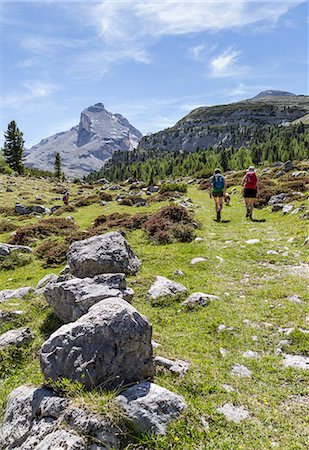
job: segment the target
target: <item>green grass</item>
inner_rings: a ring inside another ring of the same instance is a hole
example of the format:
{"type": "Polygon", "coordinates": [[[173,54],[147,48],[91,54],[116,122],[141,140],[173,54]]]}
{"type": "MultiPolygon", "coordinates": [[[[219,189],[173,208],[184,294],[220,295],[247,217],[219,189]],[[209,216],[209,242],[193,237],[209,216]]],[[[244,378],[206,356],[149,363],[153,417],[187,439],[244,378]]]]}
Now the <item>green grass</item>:
{"type": "MultiPolygon", "coordinates": [[[[239,193],[231,196],[231,206],[223,209],[223,219],[230,222],[214,223],[214,206],[206,191],[199,191],[196,186],[190,186],[187,194],[194,202],[196,218],[202,226],[196,233],[205,241],[160,246],[149,243],[141,229],[127,233],[127,238],[134,251],[142,261],[142,267],[136,276],[128,277],[128,283],[135,291],[133,305],[150,320],[153,326],[153,339],[161,345],[154,350],[157,355],[186,360],[192,364],[184,378],[178,378],[159,369],[154,382],[184,396],[188,406],[187,412],[170,426],[166,436],[155,438],[131,435],[132,443],[126,446],[126,450],[149,449],[201,450],[206,449],[244,449],[249,450],[278,448],[284,450],[309,448],[308,423],[305,407],[299,407],[293,398],[309,395],[309,371],[285,368],[282,363],[283,358],[275,352],[280,340],[288,338],[291,342],[285,349],[286,353],[305,354],[308,350],[308,339],[297,328],[308,329],[308,278],[291,274],[288,268],[308,261],[306,248],[302,244],[308,233],[308,221],[300,220],[301,212],[295,215],[270,212],[269,208],[254,211],[254,217],[266,222],[252,222],[245,220],[245,208],[239,193]],[[180,301],[154,306],[146,298],[147,292],[156,275],[165,276],[186,285],[189,294],[198,291],[217,295],[222,300],[191,312],[182,309],[180,301]],[[228,422],[216,409],[228,402],[245,407],[250,413],[250,418],[238,424],[228,422]],[[252,378],[238,378],[229,373],[233,364],[243,364],[252,370],[252,378]],[[257,360],[245,358],[241,354],[247,350],[255,350],[261,356],[257,360]],[[279,327],[295,327],[295,331],[288,337],[278,331],[279,327]],[[190,261],[196,257],[204,257],[206,262],[191,266],[190,261]],[[294,303],[286,297],[297,294],[303,303],[294,303]],[[250,246],[244,241],[255,238],[261,241],[250,246]],[[186,274],[182,277],[174,275],[176,269],[180,269],[186,274]],[[223,384],[228,384],[235,389],[231,392],[227,392],[223,384]],[[280,251],[279,255],[267,255],[268,250],[280,251]],[[216,331],[221,323],[228,328],[221,332],[216,331]],[[209,423],[209,429],[204,428],[201,417],[209,423]],[[220,348],[227,350],[226,357],[221,357],[220,348]]],[[[10,390],[25,382],[42,383],[38,360],[40,346],[46,337],[59,324],[42,298],[29,298],[21,301],[9,301],[16,306],[1,304],[1,309],[22,309],[26,313],[15,322],[2,326],[1,332],[19,326],[29,326],[36,336],[34,342],[25,350],[19,364],[13,365],[0,382],[0,401],[2,405],[10,390]]],[[[36,259],[27,266],[0,272],[0,290],[35,284],[47,273],[59,273],[62,267],[44,270],[40,261],[36,259]]],[[[71,214],[81,229],[87,229],[98,215],[116,212],[143,212],[156,210],[167,203],[154,204],[140,208],[120,206],[114,200],[103,207],[97,204],[77,209],[71,214]]],[[[95,393],[85,399],[77,395],[77,401],[103,413],[112,398],[95,393]]],[[[47,206],[57,203],[51,200],[54,195],[42,186],[47,206]]],[[[79,187],[69,185],[73,200],[79,187]]],[[[24,180],[23,190],[29,189],[30,180],[24,180]]],[[[0,241],[7,240],[7,234],[2,234],[0,241]]],[[[41,186],[38,180],[34,186],[41,186]]]]}

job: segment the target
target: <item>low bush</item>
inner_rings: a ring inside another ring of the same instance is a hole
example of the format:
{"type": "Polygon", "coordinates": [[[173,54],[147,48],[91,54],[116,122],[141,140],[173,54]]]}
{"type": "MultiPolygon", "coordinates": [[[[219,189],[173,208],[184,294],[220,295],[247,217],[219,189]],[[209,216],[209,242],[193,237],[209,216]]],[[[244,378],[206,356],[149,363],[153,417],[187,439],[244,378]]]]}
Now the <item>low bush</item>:
{"type": "Polygon", "coordinates": [[[3,220],[1,221],[0,222],[0,234],[2,233],[14,231],[18,226],[12,222],[11,222],[7,220],[3,220]]]}
{"type": "Polygon", "coordinates": [[[92,195],[88,196],[83,196],[78,199],[75,203],[75,206],[78,207],[88,206],[93,204],[95,203],[99,203],[101,199],[100,200],[100,196],[96,195],[92,195]]]}
{"type": "Polygon", "coordinates": [[[187,185],[184,183],[165,183],[161,186],[160,191],[160,193],[168,192],[172,192],[176,191],[184,193],[187,192],[187,185]]]}
{"type": "Polygon", "coordinates": [[[17,229],[12,237],[10,238],[9,243],[19,245],[24,245],[28,243],[33,239],[42,239],[46,238],[50,236],[67,236],[73,233],[72,232],[77,230],[77,226],[73,221],[67,220],[63,218],[50,218],[39,220],[37,223],[24,226],[17,229]]]}
{"type": "Polygon", "coordinates": [[[175,192],[167,191],[166,192],[157,194],[151,196],[147,198],[148,202],[160,202],[165,201],[171,198],[174,198],[175,196],[175,192]]]}
{"type": "Polygon", "coordinates": [[[99,194],[99,198],[100,196],[101,201],[105,201],[108,202],[113,201],[113,196],[110,194],[103,191],[102,190],[99,194]]]}
{"type": "Polygon", "coordinates": [[[89,230],[92,233],[99,234],[100,232],[104,232],[112,228],[124,228],[130,230],[136,229],[140,229],[145,222],[149,219],[149,215],[141,213],[141,214],[130,215],[125,213],[114,213],[106,216],[102,215],[97,217],[94,222],[93,228],[89,230]]]}
{"type": "Polygon", "coordinates": [[[121,199],[119,202],[120,205],[127,206],[133,206],[133,201],[128,197],[121,199]]]}
{"type": "Polygon", "coordinates": [[[13,270],[19,267],[23,267],[29,264],[33,261],[33,257],[31,254],[25,253],[21,253],[18,251],[12,251],[9,255],[4,257],[0,255],[0,270],[13,270]]]}
{"type": "Polygon", "coordinates": [[[72,212],[76,211],[76,208],[72,205],[64,205],[57,209],[53,214],[53,215],[57,216],[62,214],[65,213],[72,212]]]}
{"type": "Polygon", "coordinates": [[[183,207],[179,205],[171,205],[161,209],[150,217],[143,225],[144,230],[148,233],[149,238],[160,244],[166,244],[174,241],[185,242],[190,242],[195,238],[194,227],[196,226],[190,213],[183,207]]]}
{"type": "Polygon", "coordinates": [[[35,251],[36,256],[44,261],[43,267],[54,267],[58,266],[62,264],[66,261],[66,253],[69,247],[69,242],[61,242],[49,241],[40,245],[35,251]]]}

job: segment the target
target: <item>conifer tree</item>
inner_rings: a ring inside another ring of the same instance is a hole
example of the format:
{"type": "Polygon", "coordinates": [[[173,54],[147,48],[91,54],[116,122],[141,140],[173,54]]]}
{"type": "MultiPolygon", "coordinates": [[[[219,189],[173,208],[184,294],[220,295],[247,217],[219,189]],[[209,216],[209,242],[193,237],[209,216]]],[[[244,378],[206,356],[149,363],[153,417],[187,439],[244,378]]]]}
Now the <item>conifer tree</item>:
{"type": "Polygon", "coordinates": [[[59,153],[58,151],[55,155],[54,170],[54,174],[56,178],[60,179],[62,175],[61,166],[61,158],[59,153]]]}
{"type": "Polygon", "coordinates": [[[8,124],[8,128],[4,135],[5,140],[3,150],[3,154],[6,161],[10,168],[19,174],[22,174],[24,170],[24,145],[23,134],[17,126],[14,120],[8,124]]]}

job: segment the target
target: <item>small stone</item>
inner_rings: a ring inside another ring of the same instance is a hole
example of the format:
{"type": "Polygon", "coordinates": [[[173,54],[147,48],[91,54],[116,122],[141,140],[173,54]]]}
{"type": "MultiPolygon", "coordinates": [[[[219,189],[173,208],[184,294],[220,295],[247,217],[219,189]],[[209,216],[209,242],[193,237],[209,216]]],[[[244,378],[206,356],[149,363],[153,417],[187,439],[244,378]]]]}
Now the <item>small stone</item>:
{"type": "Polygon", "coordinates": [[[222,387],[228,392],[234,392],[235,390],[235,388],[234,388],[228,384],[223,384],[222,387]]]}
{"type": "Polygon", "coordinates": [[[180,269],[176,269],[178,270],[174,271],[174,275],[181,276],[181,277],[185,276],[185,273],[180,269]]]}
{"type": "Polygon", "coordinates": [[[285,354],[283,363],[285,367],[290,367],[300,369],[309,369],[309,357],[307,357],[299,355],[295,355],[285,354]]]}
{"type": "Polygon", "coordinates": [[[232,404],[228,403],[227,403],[222,407],[217,409],[218,412],[222,413],[225,417],[227,421],[231,421],[235,423],[238,423],[245,419],[249,418],[249,412],[242,406],[237,407],[232,404]]]}
{"type": "Polygon", "coordinates": [[[286,346],[290,344],[290,341],[285,339],[286,340],[283,340],[279,341],[278,345],[279,347],[286,346]]]}
{"type": "Polygon", "coordinates": [[[228,352],[226,349],[222,348],[220,348],[219,351],[222,357],[223,357],[227,356],[228,352]]]}
{"type": "Polygon", "coordinates": [[[259,353],[251,350],[249,350],[244,352],[243,353],[243,357],[248,358],[256,359],[260,358],[259,354],[257,354],[259,353]]]}
{"type": "Polygon", "coordinates": [[[225,324],[222,324],[218,326],[217,330],[218,332],[222,332],[223,331],[227,328],[225,324]]]}
{"type": "Polygon", "coordinates": [[[245,241],[245,243],[250,245],[255,244],[260,242],[260,239],[248,239],[250,240],[245,241]]]}
{"type": "Polygon", "coordinates": [[[298,295],[294,294],[295,295],[291,295],[287,297],[287,299],[294,303],[300,304],[303,303],[301,299],[298,295]]]}
{"type": "Polygon", "coordinates": [[[274,250],[268,250],[267,253],[269,255],[278,255],[278,252],[274,250]]]}
{"type": "Polygon", "coordinates": [[[255,343],[256,342],[258,341],[258,336],[254,335],[253,334],[252,339],[255,343]]]}
{"type": "Polygon", "coordinates": [[[188,309],[193,309],[198,306],[202,306],[203,307],[207,306],[210,302],[215,301],[220,301],[220,298],[214,295],[202,293],[201,292],[197,292],[192,294],[182,303],[182,306],[184,306],[188,309]]]}
{"type": "Polygon", "coordinates": [[[232,374],[241,377],[251,377],[252,371],[245,366],[240,364],[236,364],[232,366],[231,372],[232,374]]]}
{"type": "Polygon", "coordinates": [[[203,426],[205,430],[209,430],[210,426],[208,421],[202,416],[201,417],[201,421],[203,426]]]}
{"type": "Polygon", "coordinates": [[[285,214],[289,213],[293,210],[294,206],[293,204],[288,204],[284,206],[282,210],[283,214],[285,214]]]}
{"type": "Polygon", "coordinates": [[[224,259],[222,257],[218,256],[216,256],[216,259],[221,263],[225,262],[224,261],[224,259]]]}
{"type": "Polygon", "coordinates": [[[156,348],[161,347],[161,344],[157,343],[156,341],[152,340],[151,343],[153,348],[156,348]]]}
{"type": "Polygon", "coordinates": [[[195,257],[197,258],[193,258],[190,263],[193,265],[203,262],[204,262],[208,261],[204,258],[202,257],[195,257]]]}
{"type": "Polygon", "coordinates": [[[194,241],[199,242],[205,241],[204,240],[204,239],[200,237],[196,237],[194,240],[194,241]]]}

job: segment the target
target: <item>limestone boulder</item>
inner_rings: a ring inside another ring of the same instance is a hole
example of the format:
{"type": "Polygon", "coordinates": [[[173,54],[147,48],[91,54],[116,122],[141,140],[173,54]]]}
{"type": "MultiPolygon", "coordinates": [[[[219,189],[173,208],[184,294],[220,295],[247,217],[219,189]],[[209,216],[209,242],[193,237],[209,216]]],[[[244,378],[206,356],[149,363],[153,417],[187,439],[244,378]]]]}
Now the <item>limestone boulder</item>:
{"type": "Polygon", "coordinates": [[[8,290],[8,289],[0,291],[0,303],[15,298],[21,299],[22,298],[31,292],[33,292],[33,287],[23,287],[13,290],[8,290]]]}
{"type": "Polygon", "coordinates": [[[33,336],[29,328],[25,327],[24,328],[20,328],[15,330],[10,330],[0,336],[0,350],[2,350],[9,347],[13,345],[19,347],[20,347],[27,344],[32,340],[33,340],[33,336]]]}
{"type": "Polygon", "coordinates": [[[154,372],[152,356],[152,346],[151,342],[152,330],[151,324],[132,306],[120,297],[106,299],[92,306],[87,313],[74,322],[64,325],[54,332],[42,346],[40,356],[41,368],[46,380],[55,380],[66,378],[83,383],[88,389],[101,385],[109,389],[120,385],[124,385],[152,377],[154,372]]]}
{"type": "Polygon", "coordinates": [[[281,204],[285,202],[287,198],[287,194],[283,193],[282,193],[275,195],[271,196],[271,197],[268,202],[268,205],[281,204]]]}
{"type": "Polygon", "coordinates": [[[214,295],[202,293],[201,292],[197,292],[192,294],[182,303],[182,307],[183,306],[189,310],[194,309],[198,307],[203,307],[207,306],[210,302],[214,301],[218,301],[221,299],[220,298],[214,295]]]}
{"type": "Polygon", "coordinates": [[[73,406],[68,400],[60,397],[50,390],[27,385],[23,385],[11,392],[8,397],[3,423],[0,433],[0,449],[5,450],[87,450],[93,449],[102,450],[118,450],[120,446],[117,436],[117,430],[109,425],[105,420],[94,414],[73,406]],[[89,439],[95,441],[94,448],[89,443],[89,439]]]}
{"type": "Polygon", "coordinates": [[[148,298],[155,300],[159,298],[168,297],[172,296],[173,297],[178,297],[182,295],[187,292],[186,287],[181,284],[177,282],[172,281],[162,276],[157,276],[155,282],[151,286],[148,292],[148,298]]]}
{"type": "Polygon", "coordinates": [[[186,409],[186,405],[184,399],[180,396],[162,387],[150,382],[145,381],[129,388],[120,395],[116,397],[116,402],[125,412],[129,420],[131,420],[138,431],[149,434],[162,435],[166,434],[167,425],[174,420],[186,409]]]}
{"type": "Polygon", "coordinates": [[[133,290],[126,287],[126,280],[124,274],[105,274],[98,275],[93,278],[74,278],[66,281],[49,283],[44,290],[44,295],[47,301],[61,321],[65,323],[71,322],[76,320],[84,314],[86,314],[91,306],[107,298],[123,297],[126,301],[131,301],[133,296],[133,290]]]}
{"type": "Polygon", "coordinates": [[[2,243],[0,243],[0,256],[7,256],[13,251],[19,251],[25,253],[31,253],[32,251],[32,249],[30,247],[26,246],[14,245],[2,243]]]}
{"type": "Polygon", "coordinates": [[[112,232],[96,236],[80,241],[74,242],[70,247],[67,254],[68,262],[71,273],[80,278],[89,277],[104,273],[118,273],[133,274],[137,272],[140,267],[141,263],[134,253],[121,232],[112,232]]]}
{"type": "Polygon", "coordinates": [[[18,214],[24,215],[31,214],[31,207],[25,206],[21,204],[16,204],[15,207],[15,213],[18,214]]]}

